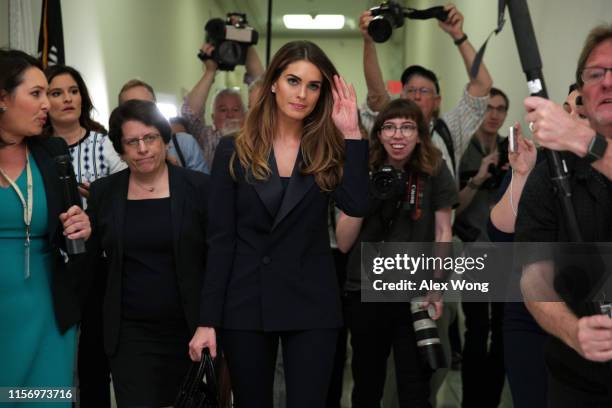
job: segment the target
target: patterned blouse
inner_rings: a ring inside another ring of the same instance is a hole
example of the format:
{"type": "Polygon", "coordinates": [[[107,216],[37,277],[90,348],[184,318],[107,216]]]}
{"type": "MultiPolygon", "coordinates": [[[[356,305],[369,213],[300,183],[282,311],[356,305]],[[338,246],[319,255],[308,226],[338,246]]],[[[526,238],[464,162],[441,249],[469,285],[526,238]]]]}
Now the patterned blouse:
{"type": "Polygon", "coordinates": [[[69,146],[72,163],[78,183],[86,182],[90,183],[102,177],[104,177],[119,171],[125,169],[127,166],[114,149],[112,143],[106,134],[90,131],[88,135],[75,144],[69,146]]]}

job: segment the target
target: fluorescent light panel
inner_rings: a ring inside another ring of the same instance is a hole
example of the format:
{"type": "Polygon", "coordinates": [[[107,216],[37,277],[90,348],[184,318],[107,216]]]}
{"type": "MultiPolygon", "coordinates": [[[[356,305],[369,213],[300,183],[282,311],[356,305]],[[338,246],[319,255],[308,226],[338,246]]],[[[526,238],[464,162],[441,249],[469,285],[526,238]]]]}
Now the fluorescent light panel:
{"type": "Polygon", "coordinates": [[[283,21],[287,29],[343,29],[345,22],[345,17],[342,15],[330,15],[324,14],[316,15],[314,18],[310,15],[304,14],[300,15],[296,14],[297,15],[283,15],[283,21]]]}

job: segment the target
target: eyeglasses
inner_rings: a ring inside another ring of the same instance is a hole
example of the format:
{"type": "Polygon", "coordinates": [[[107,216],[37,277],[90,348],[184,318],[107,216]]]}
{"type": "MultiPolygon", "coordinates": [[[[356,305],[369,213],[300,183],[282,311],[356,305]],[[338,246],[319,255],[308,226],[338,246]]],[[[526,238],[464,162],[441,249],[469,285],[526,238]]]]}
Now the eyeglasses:
{"type": "Polygon", "coordinates": [[[414,87],[408,87],[405,92],[409,95],[416,95],[417,92],[424,96],[431,96],[435,95],[435,93],[433,89],[425,87],[418,88],[414,87]]]}
{"type": "Polygon", "coordinates": [[[391,124],[384,124],[380,129],[382,136],[386,138],[390,138],[395,136],[397,130],[400,130],[401,135],[404,137],[409,137],[416,134],[417,126],[413,124],[404,124],[398,127],[391,124]]]}
{"type": "Polygon", "coordinates": [[[581,73],[581,77],[582,81],[586,84],[595,84],[601,82],[604,78],[607,71],[612,71],[612,67],[588,67],[583,69],[581,73]]]}
{"type": "Polygon", "coordinates": [[[123,144],[131,148],[137,148],[140,144],[141,140],[145,145],[149,146],[151,145],[159,139],[162,136],[158,134],[148,134],[140,138],[134,138],[128,139],[123,141],[123,144]]]}
{"type": "Polygon", "coordinates": [[[508,109],[507,106],[502,106],[504,105],[497,106],[487,105],[486,111],[489,112],[495,111],[496,112],[500,114],[504,114],[506,113],[508,109]]]}

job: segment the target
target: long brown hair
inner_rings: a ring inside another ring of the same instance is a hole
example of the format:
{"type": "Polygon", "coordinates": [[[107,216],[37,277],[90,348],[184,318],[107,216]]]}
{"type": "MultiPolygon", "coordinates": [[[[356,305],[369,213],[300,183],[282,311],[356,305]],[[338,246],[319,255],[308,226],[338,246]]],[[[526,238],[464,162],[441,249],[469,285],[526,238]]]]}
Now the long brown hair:
{"type": "MultiPolygon", "coordinates": [[[[72,67],[64,65],[54,65],[49,67],[44,71],[49,85],[53,80],[54,78],[60,75],[67,74],[76,82],[81,98],[81,114],[79,118],[79,124],[88,131],[94,131],[102,133],[107,133],[103,125],[93,119],[93,112],[95,109],[91,100],[87,86],[79,71],[72,67]]],[[[54,133],[49,114],[47,121],[43,130],[43,134],[50,136],[54,133]]]]}
{"type": "Polygon", "coordinates": [[[408,161],[405,166],[405,170],[420,172],[433,175],[442,161],[442,156],[440,151],[433,145],[430,132],[421,110],[415,102],[404,99],[397,99],[390,102],[377,116],[370,134],[370,169],[374,171],[378,170],[384,163],[387,157],[387,153],[379,138],[380,129],[385,121],[396,118],[402,118],[414,120],[417,124],[418,136],[420,142],[415,147],[408,161]]]}
{"type": "Polygon", "coordinates": [[[344,154],[344,138],[331,119],[333,106],[332,90],[333,76],[338,74],[333,64],[321,49],[310,41],[294,41],[286,44],[278,50],[266,71],[262,84],[262,90],[257,101],[248,113],[244,126],[236,137],[236,152],[230,164],[230,171],[235,178],[233,163],[236,156],[248,175],[258,180],[267,180],[272,172],[267,160],[271,154],[277,123],[277,107],[275,97],[271,90],[272,86],[289,64],[299,61],[308,61],[319,69],[323,77],[319,99],[311,114],[305,118],[300,148],[303,160],[301,171],[304,175],[313,175],[319,188],[325,191],[332,191],[341,180],[344,154]]]}

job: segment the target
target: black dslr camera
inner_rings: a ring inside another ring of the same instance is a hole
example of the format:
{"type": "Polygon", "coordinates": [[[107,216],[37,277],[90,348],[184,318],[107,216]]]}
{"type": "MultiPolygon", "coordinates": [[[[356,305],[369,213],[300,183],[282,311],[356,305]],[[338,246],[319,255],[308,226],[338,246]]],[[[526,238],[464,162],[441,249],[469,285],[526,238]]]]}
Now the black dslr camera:
{"type": "Polygon", "coordinates": [[[373,196],[381,200],[386,200],[402,196],[405,191],[405,172],[396,169],[389,165],[384,165],[377,171],[371,174],[370,181],[370,190],[373,196]]]}
{"type": "Polygon", "coordinates": [[[444,10],[444,6],[437,6],[423,10],[418,10],[411,8],[407,8],[403,7],[393,0],[389,0],[384,2],[379,6],[374,7],[370,9],[371,13],[374,17],[371,21],[368,27],[368,33],[375,42],[381,43],[387,41],[391,36],[393,29],[403,26],[404,18],[426,20],[424,19],[436,18],[441,21],[445,21],[448,16],[448,12],[444,10]]]}
{"type": "Polygon", "coordinates": [[[218,69],[224,71],[233,71],[236,65],[245,65],[247,53],[249,46],[257,44],[258,40],[258,32],[248,25],[246,14],[240,13],[228,13],[226,22],[219,18],[210,19],[205,26],[205,30],[206,36],[205,41],[212,44],[215,48],[211,56],[199,51],[198,58],[203,61],[210,59],[214,60],[218,65],[218,69]]]}

